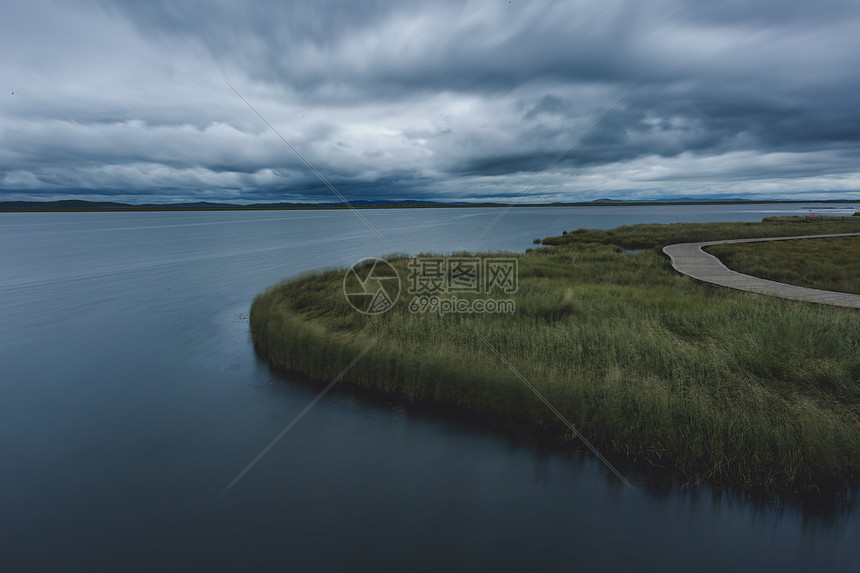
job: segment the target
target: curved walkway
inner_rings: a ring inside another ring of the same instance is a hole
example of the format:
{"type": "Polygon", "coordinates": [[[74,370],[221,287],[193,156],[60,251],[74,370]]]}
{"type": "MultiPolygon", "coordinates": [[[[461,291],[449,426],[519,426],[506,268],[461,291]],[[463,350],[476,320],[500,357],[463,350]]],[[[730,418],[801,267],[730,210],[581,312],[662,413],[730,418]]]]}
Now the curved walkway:
{"type": "Polygon", "coordinates": [[[783,298],[845,307],[860,308],[860,295],[821,290],[785,284],[755,277],[730,270],[717,258],[703,251],[703,247],[720,244],[757,242],[799,239],[858,236],[860,233],[833,234],[741,239],[675,244],[664,247],[663,252],[671,258],[673,269],[698,281],[740,290],[775,296],[783,298]]]}

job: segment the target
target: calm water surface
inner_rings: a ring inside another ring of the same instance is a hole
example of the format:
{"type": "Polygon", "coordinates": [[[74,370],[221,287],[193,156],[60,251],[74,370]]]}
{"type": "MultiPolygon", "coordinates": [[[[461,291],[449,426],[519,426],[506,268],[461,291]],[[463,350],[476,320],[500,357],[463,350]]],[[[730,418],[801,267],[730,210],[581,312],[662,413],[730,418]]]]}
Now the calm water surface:
{"type": "Polygon", "coordinates": [[[511,570],[656,571],[860,571],[860,519],[851,508],[819,515],[716,498],[706,491],[632,494],[589,456],[542,452],[472,425],[431,414],[408,412],[337,390],[324,397],[226,496],[220,492],[319,391],[274,374],[253,353],[246,316],[254,294],[284,277],[394,251],[525,250],[533,239],[580,227],[609,227],[638,222],[760,220],[763,215],[805,213],[804,208],[781,205],[514,208],[475,245],[472,241],[500,211],[496,209],[429,209],[362,211],[391,245],[386,245],[350,211],[0,214],[0,572],[57,571],[511,570]]]}

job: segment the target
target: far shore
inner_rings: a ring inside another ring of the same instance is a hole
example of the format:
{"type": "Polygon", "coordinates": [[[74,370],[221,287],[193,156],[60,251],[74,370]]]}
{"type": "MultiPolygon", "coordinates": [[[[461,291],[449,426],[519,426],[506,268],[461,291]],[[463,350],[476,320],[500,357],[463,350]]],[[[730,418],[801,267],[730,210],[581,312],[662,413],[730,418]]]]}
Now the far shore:
{"type": "Polygon", "coordinates": [[[44,201],[12,201],[0,202],[0,213],[17,212],[94,212],[187,211],[228,211],[370,209],[439,208],[490,208],[571,207],[644,206],[695,205],[742,205],[775,204],[797,205],[808,204],[858,205],[859,201],[846,199],[820,200],[760,200],[648,201],[627,201],[606,199],[586,202],[521,203],[508,203],[486,202],[479,203],[389,202],[380,202],[358,201],[352,203],[294,204],[287,203],[267,204],[249,204],[245,205],[207,202],[164,204],[135,204],[115,202],[95,202],[79,200],[44,201]]]}

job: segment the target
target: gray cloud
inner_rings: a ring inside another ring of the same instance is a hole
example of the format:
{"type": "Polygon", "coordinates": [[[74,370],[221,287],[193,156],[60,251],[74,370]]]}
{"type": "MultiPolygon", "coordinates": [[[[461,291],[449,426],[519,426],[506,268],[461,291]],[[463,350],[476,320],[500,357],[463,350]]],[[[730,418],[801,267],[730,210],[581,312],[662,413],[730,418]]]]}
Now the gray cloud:
{"type": "Polygon", "coordinates": [[[68,4],[39,0],[15,5],[0,25],[5,89],[0,98],[0,199],[80,197],[139,201],[186,200],[275,201],[332,200],[330,192],[224,82],[226,78],[295,148],[347,197],[358,198],[502,199],[516,195],[634,78],[637,85],[531,190],[525,200],[574,201],[607,196],[639,198],[712,194],[769,198],[806,196],[860,198],[860,110],[856,105],[860,64],[860,9],[850,1],[725,3],[603,1],[420,3],[392,2],[99,2],[68,4]]]}

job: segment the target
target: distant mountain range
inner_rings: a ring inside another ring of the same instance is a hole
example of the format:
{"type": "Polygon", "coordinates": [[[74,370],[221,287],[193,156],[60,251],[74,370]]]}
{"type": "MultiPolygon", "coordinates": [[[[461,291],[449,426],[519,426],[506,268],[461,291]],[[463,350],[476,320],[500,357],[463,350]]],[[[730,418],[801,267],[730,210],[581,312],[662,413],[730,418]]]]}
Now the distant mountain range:
{"type": "MultiPolygon", "coordinates": [[[[293,203],[287,202],[240,205],[228,203],[204,202],[141,204],[134,204],[118,202],[97,202],[81,200],[61,200],[59,201],[12,201],[0,202],[0,212],[65,211],[145,211],[186,210],[190,211],[211,210],[321,209],[348,208],[343,202],[308,203],[293,203]]],[[[621,200],[606,198],[585,202],[517,203],[515,207],[556,206],[619,205],[746,203],[857,203],[849,200],[810,201],[798,200],[785,201],[773,200],[764,201],[735,198],[726,199],[682,197],[676,198],[641,200],[621,200]]],[[[463,202],[444,202],[424,200],[350,200],[350,205],[357,208],[439,207],[507,207],[508,203],[492,202],[475,203],[463,202]]]]}
{"type": "MultiPolygon", "coordinates": [[[[342,202],[308,203],[292,203],[288,202],[272,203],[258,203],[243,205],[228,203],[205,202],[134,204],[118,202],[97,202],[81,200],[62,200],[58,201],[14,201],[0,202],[0,211],[130,211],[153,210],[234,210],[343,208],[348,207],[342,202]]],[[[382,200],[377,201],[365,200],[350,201],[351,206],[363,208],[374,207],[450,206],[467,205],[464,203],[447,203],[411,200],[398,201],[382,200]]]]}
{"type": "Polygon", "coordinates": [[[621,203],[625,204],[636,203],[737,203],[760,202],[781,202],[779,201],[753,201],[748,199],[738,198],[691,197],[674,197],[672,198],[646,199],[642,200],[620,200],[608,198],[603,198],[592,201],[590,203],[611,204],[616,204],[621,203]]]}

